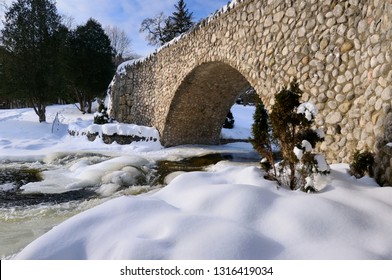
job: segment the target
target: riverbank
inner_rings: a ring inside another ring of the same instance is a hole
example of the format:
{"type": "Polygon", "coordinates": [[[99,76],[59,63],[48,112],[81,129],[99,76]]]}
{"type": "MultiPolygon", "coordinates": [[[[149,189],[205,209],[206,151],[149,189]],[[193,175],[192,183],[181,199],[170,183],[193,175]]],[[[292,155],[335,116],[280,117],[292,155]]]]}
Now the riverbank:
{"type": "MultiPolygon", "coordinates": [[[[51,134],[52,123],[39,124],[34,121],[34,113],[31,109],[11,110],[0,110],[0,161],[4,165],[24,165],[43,169],[43,180],[22,186],[21,192],[40,193],[49,193],[90,190],[95,194],[82,200],[39,204],[32,207],[4,207],[0,213],[0,247],[10,250],[1,258],[32,259],[392,259],[392,223],[392,188],[380,188],[371,178],[366,177],[358,180],[347,173],[348,166],[343,164],[332,165],[331,175],[319,177],[316,183],[319,193],[311,194],[279,188],[275,183],[264,179],[257,162],[245,162],[223,158],[198,171],[188,172],[169,172],[165,188],[152,188],[150,192],[140,191],[138,183],[131,183],[135,176],[162,160],[177,161],[192,157],[218,153],[223,154],[254,156],[254,151],[249,143],[234,143],[218,146],[184,146],[168,148],[152,147],[145,144],[131,145],[105,144],[98,139],[91,143],[84,137],[70,137],[65,129],[68,124],[78,121],[86,121],[93,116],[81,115],[69,105],[48,107],[48,121],[52,121],[58,111],[61,124],[56,132],[51,134]],[[12,249],[2,244],[15,245],[12,249]]],[[[249,124],[253,121],[247,117],[249,124]]]]}

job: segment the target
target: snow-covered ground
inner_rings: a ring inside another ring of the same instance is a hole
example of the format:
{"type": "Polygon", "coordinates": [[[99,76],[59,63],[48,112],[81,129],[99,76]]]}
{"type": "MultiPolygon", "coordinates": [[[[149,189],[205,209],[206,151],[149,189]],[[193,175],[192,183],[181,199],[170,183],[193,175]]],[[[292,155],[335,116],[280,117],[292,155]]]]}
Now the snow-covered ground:
{"type": "Polygon", "coordinates": [[[255,111],[255,106],[249,106],[235,105],[230,109],[233,115],[235,120],[233,129],[222,129],[221,138],[228,139],[248,139],[252,136],[251,127],[253,120],[253,115],[255,111]]]}
{"type": "MultiPolygon", "coordinates": [[[[14,256],[15,259],[392,259],[392,188],[381,188],[370,178],[356,179],[347,173],[348,166],[344,164],[333,165],[330,176],[320,177],[317,183],[318,193],[310,194],[278,188],[274,182],[265,180],[257,164],[244,164],[222,161],[202,171],[183,173],[177,176],[170,176],[168,185],[163,188],[139,195],[119,194],[101,201],[95,206],[70,218],[46,232],[14,256]]],[[[91,143],[83,137],[71,137],[67,135],[67,125],[92,121],[92,115],[80,115],[74,107],[67,105],[48,107],[48,123],[39,124],[32,109],[10,110],[0,110],[0,163],[21,162],[52,164],[61,162],[59,155],[63,155],[88,152],[105,156],[96,162],[83,159],[57,169],[55,173],[47,171],[42,182],[23,186],[24,191],[53,193],[79,189],[91,184],[98,185],[97,191],[105,196],[115,191],[118,184],[131,184],[139,168],[161,159],[176,159],[216,152],[227,152],[252,151],[251,145],[247,143],[236,143],[220,146],[184,146],[165,149],[155,143],[140,143],[123,146],[116,144],[106,145],[99,139],[91,143]],[[61,124],[55,126],[52,134],[52,121],[58,111],[61,124]],[[136,166],[136,170],[129,167],[136,166]]],[[[236,105],[233,109],[236,130],[221,132],[225,138],[249,138],[253,109],[236,105]]],[[[5,221],[8,217],[0,217],[5,221]]]]}

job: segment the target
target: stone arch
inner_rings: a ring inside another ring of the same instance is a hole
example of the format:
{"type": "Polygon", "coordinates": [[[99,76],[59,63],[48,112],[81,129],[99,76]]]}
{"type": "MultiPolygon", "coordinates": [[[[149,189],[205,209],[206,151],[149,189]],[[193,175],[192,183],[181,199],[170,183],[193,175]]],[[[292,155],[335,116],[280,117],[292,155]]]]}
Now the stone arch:
{"type": "Polygon", "coordinates": [[[224,119],[237,98],[239,93],[249,85],[248,80],[237,70],[228,64],[221,62],[208,62],[195,67],[185,78],[177,89],[172,100],[166,119],[163,132],[161,134],[161,141],[164,146],[170,146],[184,144],[218,144],[221,130],[224,119]]]}
{"type": "MultiPolygon", "coordinates": [[[[330,162],[348,162],[352,153],[357,149],[361,150],[367,146],[371,150],[377,152],[376,142],[384,137],[383,121],[387,114],[391,112],[392,100],[392,2],[376,0],[365,1],[353,0],[298,1],[280,0],[236,0],[237,5],[232,5],[202,22],[191,31],[142,60],[129,63],[118,71],[111,86],[113,108],[111,116],[121,122],[156,127],[165,146],[188,143],[212,144],[218,142],[220,128],[205,126],[217,122],[212,108],[198,100],[208,96],[191,83],[196,81],[218,101],[220,91],[212,87],[229,87],[217,79],[204,79],[204,73],[230,73],[231,67],[237,70],[232,77],[245,77],[256,91],[267,108],[274,103],[273,94],[289,83],[292,78],[296,77],[303,91],[302,101],[315,103],[320,112],[316,120],[317,126],[323,127],[326,133],[325,141],[318,147],[330,162]],[[209,114],[195,113],[196,108],[202,109],[209,114]],[[212,61],[222,61],[215,65],[212,61]]],[[[218,108],[223,108],[234,101],[234,93],[227,94],[228,102],[222,101],[218,108]]]]}

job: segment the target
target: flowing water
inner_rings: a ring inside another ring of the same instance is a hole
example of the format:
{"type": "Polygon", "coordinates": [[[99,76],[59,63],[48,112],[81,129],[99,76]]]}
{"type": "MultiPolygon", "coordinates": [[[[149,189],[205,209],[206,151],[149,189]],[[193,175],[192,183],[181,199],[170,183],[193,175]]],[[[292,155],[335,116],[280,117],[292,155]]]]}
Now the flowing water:
{"type": "MultiPolygon", "coordinates": [[[[243,154],[217,153],[174,161],[165,160],[141,166],[133,166],[121,167],[121,171],[114,171],[112,180],[102,192],[103,184],[87,185],[80,188],[57,192],[47,185],[54,183],[44,178],[58,174],[60,182],[55,183],[61,185],[65,173],[75,169],[75,166],[91,166],[108,161],[111,157],[98,154],[72,154],[60,155],[48,162],[0,162],[0,259],[10,259],[29,243],[63,221],[83,211],[87,210],[115,197],[123,195],[136,195],[158,189],[165,185],[165,178],[174,172],[183,171],[187,172],[203,170],[207,166],[221,161],[244,162],[256,162],[260,160],[255,153],[244,152],[243,154]],[[35,191],[26,191],[22,188],[29,184],[35,184],[35,191]],[[138,176],[137,181],[130,178],[123,180],[129,176],[138,176]],[[115,189],[112,182],[116,182],[115,189]]],[[[76,172],[66,175],[71,176],[78,173],[76,172]]]]}

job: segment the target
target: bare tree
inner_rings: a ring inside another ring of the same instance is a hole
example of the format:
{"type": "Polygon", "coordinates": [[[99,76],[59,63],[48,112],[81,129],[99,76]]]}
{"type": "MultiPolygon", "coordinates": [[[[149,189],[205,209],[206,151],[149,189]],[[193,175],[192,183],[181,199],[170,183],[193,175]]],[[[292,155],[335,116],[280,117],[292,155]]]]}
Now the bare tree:
{"type": "Polygon", "coordinates": [[[175,6],[175,10],[170,17],[165,16],[162,12],[153,18],[147,18],[143,21],[141,25],[140,32],[147,32],[146,39],[150,45],[157,46],[161,46],[170,41],[181,34],[189,30],[193,26],[192,15],[187,8],[184,0],[179,0],[175,6]]]}
{"type": "Polygon", "coordinates": [[[61,15],[62,23],[68,30],[71,30],[76,28],[75,22],[75,18],[70,15],[61,15]]]}
{"type": "Polygon", "coordinates": [[[144,19],[142,23],[139,31],[142,32],[147,32],[147,34],[146,38],[149,44],[150,45],[155,46],[159,46],[163,45],[166,41],[165,39],[166,35],[166,29],[169,23],[169,17],[165,16],[163,12],[162,12],[153,18],[148,18],[144,19]]]}
{"type": "Polygon", "coordinates": [[[124,30],[122,30],[116,26],[114,26],[108,25],[105,29],[105,33],[109,38],[111,42],[111,45],[115,53],[114,63],[117,65],[121,64],[124,60],[128,59],[134,55],[132,55],[131,46],[131,41],[127,35],[124,30]]]}

